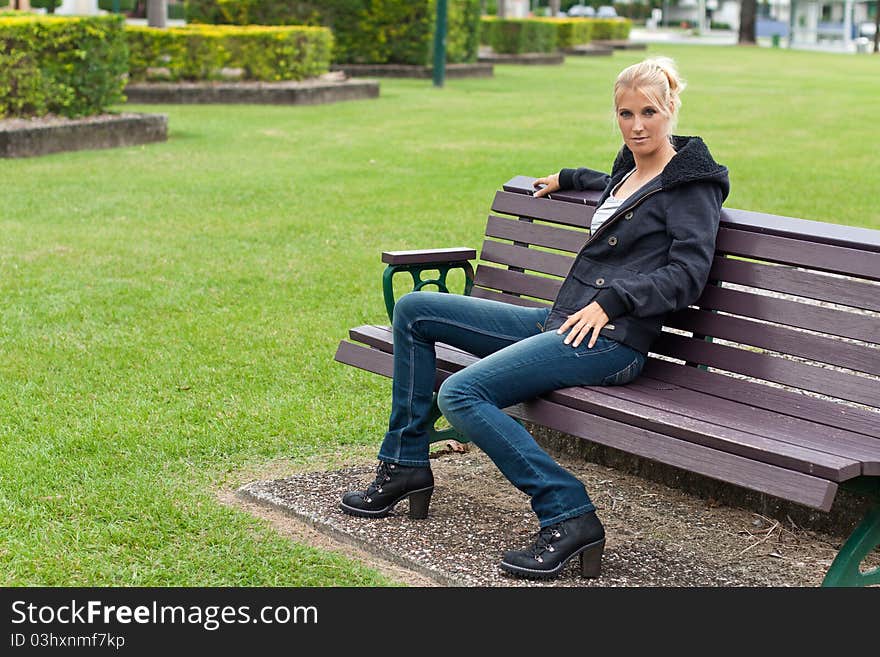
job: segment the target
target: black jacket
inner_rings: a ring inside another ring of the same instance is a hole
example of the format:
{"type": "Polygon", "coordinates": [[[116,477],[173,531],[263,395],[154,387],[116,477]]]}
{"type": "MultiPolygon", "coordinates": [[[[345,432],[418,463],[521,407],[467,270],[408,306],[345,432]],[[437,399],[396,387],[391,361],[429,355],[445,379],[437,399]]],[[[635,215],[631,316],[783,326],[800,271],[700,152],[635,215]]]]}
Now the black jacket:
{"type": "MultiPolygon", "coordinates": [[[[713,258],[721,206],[729,192],[728,170],[714,160],[700,137],[676,137],[672,143],[677,152],[658,177],[627,198],[618,210],[595,231],[578,254],[556,298],[544,330],[555,330],[571,315],[595,300],[609,317],[609,322],[600,333],[647,354],[668,313],[687,307],[699,297],[706,283],[713,258]]],[[[611,175],[585,168],[561,170],[559,180],[562,189],[604,190],[599,202],[603,203],[611,191],[635,165],[631,151],[624,145],[615,160],[611,175]]]]}

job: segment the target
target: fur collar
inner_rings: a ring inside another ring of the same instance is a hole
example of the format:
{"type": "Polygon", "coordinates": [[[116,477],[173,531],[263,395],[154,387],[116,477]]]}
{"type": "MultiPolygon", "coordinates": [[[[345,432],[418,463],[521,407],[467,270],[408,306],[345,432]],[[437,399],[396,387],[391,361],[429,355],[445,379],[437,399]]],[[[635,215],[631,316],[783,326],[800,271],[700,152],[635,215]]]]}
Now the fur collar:
{"type": "MultiPolygon", "coordinates": [[[[722,186],[723,198],[727,197],[729,190],[728,169],[712,158],[708,148],[700,137],[692,136],[673,136],[673,143],[676,153],[660,174],[661,186],[666,189],[689,182],[697,180],[715,181],[722,186]]],[[[612,171],[612,179],[616,181],[635,166],[634,158],[629,148],[625,144],[619,152],[615,160],[612,171]]]]}

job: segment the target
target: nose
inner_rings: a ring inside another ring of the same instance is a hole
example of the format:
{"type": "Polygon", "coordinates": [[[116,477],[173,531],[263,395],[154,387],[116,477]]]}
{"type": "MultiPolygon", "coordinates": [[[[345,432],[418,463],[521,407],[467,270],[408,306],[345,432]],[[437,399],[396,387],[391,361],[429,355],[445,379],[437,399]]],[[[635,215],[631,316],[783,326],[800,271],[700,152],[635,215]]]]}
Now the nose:
{"type": "Polygon", "coordinates": [[[642,119],[638,116],[636,116],[633,123],[633,130],[636,132],[641,132],[644,128],[642,119]]]}

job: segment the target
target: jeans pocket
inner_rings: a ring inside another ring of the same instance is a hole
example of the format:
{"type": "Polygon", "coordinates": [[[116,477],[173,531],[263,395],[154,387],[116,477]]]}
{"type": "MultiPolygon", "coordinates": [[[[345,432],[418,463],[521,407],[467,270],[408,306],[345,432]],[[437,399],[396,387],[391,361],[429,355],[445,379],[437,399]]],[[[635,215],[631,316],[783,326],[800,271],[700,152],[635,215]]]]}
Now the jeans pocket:
{"type": "Polygon", "coordinates": [[[624,385],[633,381],[642,371],[645,361],[644,356],[637,355],[629,365],[616,373],[608,376],[602,381],[602,385],[608,386],[619,385],[624,385]]]}

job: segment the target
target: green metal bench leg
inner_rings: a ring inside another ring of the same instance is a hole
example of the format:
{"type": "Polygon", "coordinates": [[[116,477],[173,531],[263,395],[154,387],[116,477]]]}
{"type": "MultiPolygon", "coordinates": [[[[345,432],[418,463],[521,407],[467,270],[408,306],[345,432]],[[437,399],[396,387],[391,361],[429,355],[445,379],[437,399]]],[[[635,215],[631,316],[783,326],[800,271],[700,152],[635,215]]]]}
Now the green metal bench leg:
{"type": "Polygon", "coordinates": [[[451,269],[462,269],[465,274],[465,283],[463,293],[466,296],[470,295],[474,282],[474,271],[472,265],[466,261],[440,264],[394,265],[388,265],[383,274],[383,293],[389,321],[393,321],[393,310],[395,303],[393,287],[393,276],[399,272],[408,272],[413,278],[413,291],[421,291],[425,286],[434,285],[440,292],[449,293],[447,285],[447,275],[451,269]],[[424,280],[421,278],[423,271],[437,270],[439,273],[437,278],[424,280]]]}
{"type": "Polygon", "coordinates": [[[823,587],[842,587],[865,586],[880,584],[880,568],[874,568],[866,572],[861,572],[860,565],[867,555],[880,545],[880,504],[869,511],[847,540],[830,567],[822,584],[823,587]]]}
{"type": "Polygon", "coordinates": [[[442,417],[442,413],[439,408],[437,402],[438,394],[434,393],[431,407],[428,419],[428,433],[430,437],[430,443],[432,443],[449,440],[453,440],[462,443],[466,443],[470,442],[467,438],[462,435],[453,427],[438,430],[435,427],[436,422],[442,417]]]}

